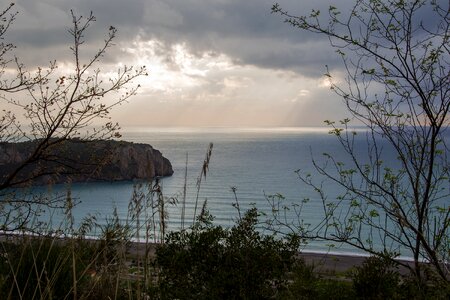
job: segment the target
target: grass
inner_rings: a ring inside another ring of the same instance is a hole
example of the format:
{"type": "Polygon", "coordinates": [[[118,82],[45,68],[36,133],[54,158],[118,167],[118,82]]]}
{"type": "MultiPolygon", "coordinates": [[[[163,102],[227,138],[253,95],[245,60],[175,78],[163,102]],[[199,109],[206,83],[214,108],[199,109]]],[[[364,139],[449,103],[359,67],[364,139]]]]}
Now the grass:
{"type": "MultiPolygon", "coordinates": [[[[258,299],[415,299],[429,298],[444,299],[448,292],[441,287],[421,294],[415,289],[414,282],[400,281],[395,271],[378,271],[387,267],[382,262],[372,259],[349,273],[331,275],[317,272],[314,266],[305,264],[295,251],[298,245],[293,244],[289,252],[283,252],[289,240],[277,240],[270,236],[259,235],[253,226],[258,213],[254,210],[250,219],[245,217],[249,212],[231,229],[215,226],[202,220],[186,230],[169,233],[164,244],[147,242],[138,244],[130,242],[133,235],[118,218],[112,217],[104,227],[99,240],[90,240],[81,235],[71,238],[64,238],[53,235],[34,236],[26,235],[2,236],[0,256],[0,299],[195,299],[252,299],[251,295],[258,295],[258,299]]],[[[199,220],[205,215],[203,208],[199,220]]]]}

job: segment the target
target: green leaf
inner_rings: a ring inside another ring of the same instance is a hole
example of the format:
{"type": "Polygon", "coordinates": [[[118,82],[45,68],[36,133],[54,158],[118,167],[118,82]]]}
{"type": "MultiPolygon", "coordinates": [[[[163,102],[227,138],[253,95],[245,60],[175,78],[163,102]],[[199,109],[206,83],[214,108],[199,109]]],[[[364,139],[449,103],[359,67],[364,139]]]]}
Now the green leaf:
{"type": "Polygon", "coordinates": [[[379,217],[379,214],[377,210],[374,209],[369,212],[370,217],[374,218],[375,217],[379,217]]]}

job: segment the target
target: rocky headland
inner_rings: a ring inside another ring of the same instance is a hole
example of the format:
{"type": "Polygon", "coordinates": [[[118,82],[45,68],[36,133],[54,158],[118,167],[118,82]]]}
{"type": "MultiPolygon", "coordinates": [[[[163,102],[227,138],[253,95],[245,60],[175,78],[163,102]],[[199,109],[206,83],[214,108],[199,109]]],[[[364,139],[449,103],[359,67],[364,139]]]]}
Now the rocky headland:
{"type": "Polygon", "coordinates": [[[38,159],[33,159],[33,154],[38,146],[40,141],[34,141],[18,143],[0,143],[0,185],[10,179],[10,175],[19,170],[10,185],[14,186],[28,184],[39,185],[53,183],[84,182],[93,181],[119,181],[139,179],[148,180],[156,177],[173,175],[173,170],[170,161],[162,155],[160,151],[147,144],[141,144],[121,141],[105,140],[86,141],[73,139],[61,142],[47,148],[38,159]]]}

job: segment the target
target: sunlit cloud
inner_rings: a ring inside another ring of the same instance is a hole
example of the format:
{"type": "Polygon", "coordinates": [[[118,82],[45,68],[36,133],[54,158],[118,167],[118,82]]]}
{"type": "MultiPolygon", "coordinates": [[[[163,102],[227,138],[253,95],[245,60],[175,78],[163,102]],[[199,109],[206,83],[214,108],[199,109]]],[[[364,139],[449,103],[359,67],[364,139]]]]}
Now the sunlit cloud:
{"type": "MultiPolygon", "coordinates": [[[[56,76],[73,72],[73,57],[69,48],[71,40],[67,31],[71,23],[70,9],[78,15],[88,15],[92,10],[97,21],[90,27],[85,37],[86,41],[82,46],[83,62],[98,50],[110,25],[115,26],[119,31],[114,45],[95,67],[101,69],[100,77],[105,81],[116,76],[119,69],[132,66],[147,66],[148,76],[139,78],[132,84],[141,86],[137,95],[113,111],[112,119],[126,126],[310,126],[322,125],[322,119],[339,119],[344,109],[337,96],[330,91],[330,84],[322,75],[326,71],[325,64],[338,74],[335,79],[339,79],[339,57],[334,57],[327,41],[288,26],[270,12],[273,0],[249,0],[245,2],[234,0],[204,2],[200,5],[196,0],[175,1],[137,0],[126,2],[115,0],[76,1],[62,0],[45,0],[37,2],[18,0],[16,6],[19,11],[18,21],[13,26],[9,36],[18,47],[16,53],[29,68],[44,66],[54,58],[59,66],[56,76]],[[53,18],[48,17],[50,11],[53,18]]],[[[326,3],[312,3],[305,1],[282,0],[287,8],[301,8],[300,12],[317,6],[328,7],[326,3]]]]}
{"type": "Polygon", "coordinates": [[[311,78],[289,70],[271,70],[253,65],[240,63],[223,53],[212,52],[192,53],[186,45],[181,43],[167,47],[159,40],[137,40],[130,46],[122,49],[128,60],[138,65],[146,65],[150,76],[140,79],[141,89],[138,96],[129,103],[126,110],[121,110],[117,115],[119,119],[126,119],[128,125],[143,126],[166,126],[170,125],[185,126],[243,126],[314,125],[313,113],[309,110],[315,98],[321,97],[324,87],[322,78],[311,78]],[[293,109],[306,116],[297,120],[293,117],[293,109]],[[146,110],[144,115],[139,113],[146,110]]]}

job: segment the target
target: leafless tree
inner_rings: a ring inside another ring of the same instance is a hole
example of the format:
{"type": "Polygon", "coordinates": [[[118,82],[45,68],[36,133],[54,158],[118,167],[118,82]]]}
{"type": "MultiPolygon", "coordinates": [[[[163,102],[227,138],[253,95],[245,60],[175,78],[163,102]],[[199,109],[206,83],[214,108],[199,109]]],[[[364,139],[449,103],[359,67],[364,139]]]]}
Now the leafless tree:
{"type": "MultiPolygon", "coordinates": [[[[15,45],[6,42],[8,29],[14,24],[17,14],[12,3],[0,15],[0,98],[3,110],[0,119],[0,168],[9,167],[8,172],[3,172],[0,181],[0,190],[4,200],[1,204],[3,214],[7,214],[6,205],[17,212],[20,205],[46,204],[51,205],[56,199],[46,199],[31,197],[25,200],[10,193],[11,188],[30,184],[35,180],[59,170],[67,170],[67,161],[71,159],[63,149],[67,146],[68,141],[88,142],[98,139],[108,139],[119,136],[119,125],[111,121],[109,114],[112,108],[123,103],[136,93],[139,86],[131,83],[138,77],[146,75],[145,67],[138,68],[126,67],[119,69],[114,77],[107,79],[98,66],[101,60],[116,38],[117,30],[111,26],[100,48],[87,59],[82,59],[87,56],[82,52],[85,41],[84,36],[89,27],[96,21],[92,14],[86,17],[78,17],[72,12],[72,26],[69,32],[72,38],[71,52],[73,69],[69,71],[59,69],[56,61],[51,62],[49,66],[29,72],[15,55],[15,45]],[[10,163],[14,163],[12,168],[10,163]]],[[[24,214],[24,221],[30,213],[29,209],[24,214]]]]}
{"type": "Polygon", "coordinates": [[[448,136],[450,100],[449,81],[449,2],[421,0],[408,1],[388,0],[357,0],[351,10],[341,11],[332,5],[325,14],[313,10],[309,16],[295,16],[284,10],[276,3],[271,12],[281,15],[293,27],[322,35],[330,40],[331,45],[342,59],[347,76],[338,80],[327,68],[326,76],[330,79],[331,89],[341,97],[352,117],[338,122],[326,121],[350,160],[346,163],[338,161],[333,155],[325,154],[325,164],[313,159],[314,167],[322,177],[312,176],[299,171],[299,178],[318,192],[323,204],[324,220],[314,228],[298,227],[307,237],[345,243],[372,254],[395,259],[400,253],[414,257],[414,266],[406,265],[418,280],[424,281],[423,261],[429,262],[436,275],[448,283],[449,278],[450,240],[450,174],[448,136]],[[351,128],[352,121],[366,127],[367,151],[363,159],[355,145],[355,139],[362,134],[351,128]],[[324,188],[324,177],[343,188],[344,193],[338,197],[330,197],[324,188]],[[385,159],[386,142],[398,158],[399,168],[389,165],[385,159]],[[382,243],[381,248],[373,244],[376,237],[382,243]],[[428,16],[427,20],[422,19],[424,15],[428,16]]]}

